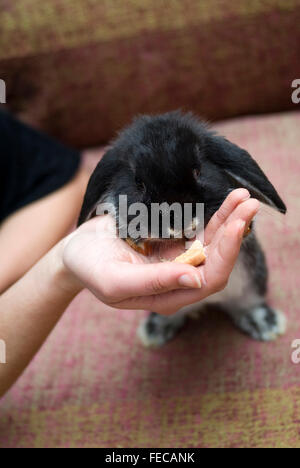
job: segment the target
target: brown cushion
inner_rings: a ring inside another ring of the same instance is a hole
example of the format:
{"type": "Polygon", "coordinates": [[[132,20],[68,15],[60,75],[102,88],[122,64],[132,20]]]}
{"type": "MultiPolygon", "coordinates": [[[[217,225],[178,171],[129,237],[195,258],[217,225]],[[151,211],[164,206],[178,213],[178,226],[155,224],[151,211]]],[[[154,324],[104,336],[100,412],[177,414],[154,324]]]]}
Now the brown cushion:
{"type": "Polygon", "coordinates": [[[66,142],[80,146],[97,144],[106,141],[136,113],[161,112],[180,107],[194,111],[208,119],[217,119],[241,114],[283,110],[295,107],[291,100],[291,81],[300,76],[299,52],[295,44],[300,44],[300,0],[262,0],[258,2],[241,2],[237,0],[175,0],[171,2],[146,0],[135,1],[57,0],[46,2],[35,0],[20,0],[16,2],[8,1],[1,6],[0,57],[0,76],[7,81],[8,95],[8,106],[28,122],[33,123],[66,142]]]}

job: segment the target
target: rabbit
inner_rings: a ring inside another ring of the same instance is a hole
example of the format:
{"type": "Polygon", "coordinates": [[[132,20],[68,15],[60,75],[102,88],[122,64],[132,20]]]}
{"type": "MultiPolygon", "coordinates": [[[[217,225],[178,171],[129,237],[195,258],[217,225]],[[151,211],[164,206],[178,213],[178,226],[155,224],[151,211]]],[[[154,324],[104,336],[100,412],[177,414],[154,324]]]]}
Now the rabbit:
{"type": "MultiPolygon", "coordinates": [[[[287,209],[274,187],[248,152],[232,143],[209,128],[208,124],[202,121],[191,112],[185,113],[179,110],[158,115],[141,115],[135,118],[131,124],[119,133],[91,176],[85,196],[78,224],[80,225],[92,217],[96,216],[98,204],[106,200],[113,204],[117,224],[122,224],[117,202],[119,194],[127,194],[128,203],[143,202],[149,207],[151,203],[174,202],[204,203],[204,228],[230,192],[239,187],[246,188],[253,197],[285,214],[287,209]]],[[[270,307],[266,300],[268,277],[268,271],[263,251],[256,237],[254,225],[249,235],[244,239],[238,259],[227,285],[224,290],[215,294],[196,304],[183,308],[172,316],[164,316],[152,312],[141,322],[137,333],[144,346],[162,346],[176,335],[183,326],[188,316],[209,303],[220,304],[240,330],[256,340],[268,341],[273,340],[286,331],[286,319],[283,313],[270,307]]],[[[133,239],[137,243],[142,239],[133,239]]]]}

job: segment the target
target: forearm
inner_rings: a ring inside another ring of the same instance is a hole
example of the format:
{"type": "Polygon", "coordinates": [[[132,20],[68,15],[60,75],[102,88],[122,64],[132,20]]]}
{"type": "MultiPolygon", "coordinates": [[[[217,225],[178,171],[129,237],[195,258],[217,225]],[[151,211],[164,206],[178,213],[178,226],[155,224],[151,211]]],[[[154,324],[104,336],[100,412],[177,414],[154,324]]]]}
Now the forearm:
{"type": "Polygon", "coordinates": [[[68,305],[81,289],[81,285],[77,281],[65,268],[62,261],[63,244],[61,242],[44,257],[22,278],[8,290],[0,296],[0,339],[6,343],[6,364],[0,364],[0,398],[24,370],[56,324],[68,305]]]}

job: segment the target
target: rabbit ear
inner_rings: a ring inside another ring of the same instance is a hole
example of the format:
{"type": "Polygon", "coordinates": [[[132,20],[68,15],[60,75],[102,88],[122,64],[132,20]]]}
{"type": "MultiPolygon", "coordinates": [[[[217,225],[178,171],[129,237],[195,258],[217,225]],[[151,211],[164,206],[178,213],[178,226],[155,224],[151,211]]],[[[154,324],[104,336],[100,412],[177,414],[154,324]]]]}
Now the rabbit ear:
{"type": "Polygon", "coordinates": [[[249,190],[252,196],[256,198],[263,203],[272,207],[285,214],[287,209],[284,203],[271,183],[255,161],[248,152],[240,148],[222,137],[214,136],[208,146],[209,158],[212,162],[223,169],[232,183],[237,187],[243,187],[249,190]]]}
{"type": "Polygon", "coordinates": [[[105,195],[106,195],[113,180],[120,168],[120,159],[116,150],[109,149],[98,164],[91,177],[88,184],[78,222],[78,226],[79,226],[96,215],[97,206],[104,200],[105,195]]]}

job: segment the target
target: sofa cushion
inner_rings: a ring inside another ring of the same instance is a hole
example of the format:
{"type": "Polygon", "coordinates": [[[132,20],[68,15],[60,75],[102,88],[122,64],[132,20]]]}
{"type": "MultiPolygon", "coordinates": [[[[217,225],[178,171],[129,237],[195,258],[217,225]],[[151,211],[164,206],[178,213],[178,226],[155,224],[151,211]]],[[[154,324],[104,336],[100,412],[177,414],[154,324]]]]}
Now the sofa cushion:
{"type": "Polygon", "coordinates": [[[95,145],[108,140],[137,113],[162,112],[180,107],[186,110],[193,110],[207,119],[218,119],[243,114],[285,110],[294,106],[291,100],[291,82],[300,76],[299,52],[296,45],[300,43],[300,0],[264,0],[252,2],[241,2],[237,0],[174,0],[169,4],[163,0],[115,1],[81,0],[53,0],[46,2],[35,0],[9,0],[1,3],[0,58],[0,77],[7,82],[8,106],[24,119],[66,142],[79,146],[95,145]]]}

